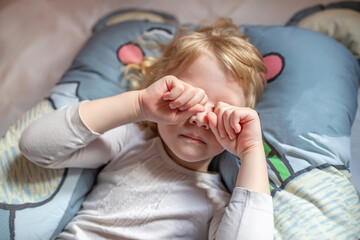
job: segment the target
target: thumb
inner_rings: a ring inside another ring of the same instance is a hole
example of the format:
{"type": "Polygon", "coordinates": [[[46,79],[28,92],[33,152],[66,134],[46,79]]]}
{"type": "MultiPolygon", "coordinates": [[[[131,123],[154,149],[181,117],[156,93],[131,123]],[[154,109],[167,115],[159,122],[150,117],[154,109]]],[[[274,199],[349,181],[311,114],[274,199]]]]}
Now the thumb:
{"type": "Polygon", "coordinates": [[[163,99],[166,100],[173,100],[177,98],[184,92],[185,88],[185,86],[183,82],[174,76],[169,75],[164,77],[164,82],[166,86],[167,90],[166,91],[163,95],[163,99]]]}

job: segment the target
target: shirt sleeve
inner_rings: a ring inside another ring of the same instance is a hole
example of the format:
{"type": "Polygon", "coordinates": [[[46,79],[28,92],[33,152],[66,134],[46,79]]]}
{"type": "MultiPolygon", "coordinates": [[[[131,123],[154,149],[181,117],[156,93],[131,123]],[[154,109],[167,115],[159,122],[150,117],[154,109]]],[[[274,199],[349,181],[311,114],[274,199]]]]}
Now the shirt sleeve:
{"type": "Polygon", "coordinates": [[[116,128],[101,135],[89,129],[81,119],[79,111],[82,102],[80,103],[64,107],[49,114],[35,121],[26,128],[22,134],[19,143],[19,147],[22,153],[31,161],[40,166],[50,168],[65,168],[69,167],[96,168],[105,164],[115,156],[116,152],[120,151],[121,145],[117,138],[113,138],[114,135],[121,136],[119,132],[124,131],[123,127],[116,128]]]}
{"type": "Polygon", "coordinates": [[[264,193],[254,192],[240,187],[236,187],[233,192],[232,196],[228,205],[224,208],[217,211],[210,222],[209,235],[209,239],[248,240],[261,240],[274,239],[274,227],[273,210],[272,197],[264,193]]]}

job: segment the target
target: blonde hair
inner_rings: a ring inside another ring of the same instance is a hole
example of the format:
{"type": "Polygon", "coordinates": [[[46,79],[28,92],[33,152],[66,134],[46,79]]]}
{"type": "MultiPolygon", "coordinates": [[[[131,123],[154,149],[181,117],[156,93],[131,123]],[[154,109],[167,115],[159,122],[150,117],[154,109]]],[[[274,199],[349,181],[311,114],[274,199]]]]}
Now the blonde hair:
{"type": "Polygon", "coordinates": [[[212,54],[232,77],[236,81],[240,84],[244,91],[246,102],[246,106],[253,108],[263,92],[266,82],[265,74],[267,70],[261,55],[257,49],[250,43],[248,39],[231,20],[222,18],[209,26],[200,28],[196,31],[185,29],[180,29],[177,35],[169,44],[164,47],[162,57],[158,59],[145,59],[143,66],[131,66],[126,70],[126,74],[131,68],[141,70],[140,75],[138,75],[137,80],[142,79],[141,88],[145,88],[161,78],[178,70],[184,69],[194,62],[200,56],[204,54],[212,54]]]}

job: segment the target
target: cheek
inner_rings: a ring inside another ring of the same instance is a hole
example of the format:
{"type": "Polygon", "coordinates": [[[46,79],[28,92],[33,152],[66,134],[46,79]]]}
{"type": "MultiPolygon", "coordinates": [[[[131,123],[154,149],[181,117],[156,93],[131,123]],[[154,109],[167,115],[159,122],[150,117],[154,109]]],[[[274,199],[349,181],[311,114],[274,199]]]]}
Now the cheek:
{"type": "Polygon", "coordinates": [[[161,138],[166,141],[167,139],[168,141],[169,137],[174,136],[175,133],[177,129],[176,125],[172,125],[158,124],[158,132],[161,138]]]}
{"type": "Polygon", "coordinates": [[[157,124],[158,133],[161,138],[163,138],[163,136],[166,132],[166,130],[164,126],[165,125],[159,124],[157,124]]]}
{"type": "Polygon", "coordinates": [[[228,90],[227,96],[229,97],[228,102],[229,104],[234,105],[240,107],[244,107],[248,104],[247,103],[244,90],[240,86],[236,84],[229,92],[228,90]]]}

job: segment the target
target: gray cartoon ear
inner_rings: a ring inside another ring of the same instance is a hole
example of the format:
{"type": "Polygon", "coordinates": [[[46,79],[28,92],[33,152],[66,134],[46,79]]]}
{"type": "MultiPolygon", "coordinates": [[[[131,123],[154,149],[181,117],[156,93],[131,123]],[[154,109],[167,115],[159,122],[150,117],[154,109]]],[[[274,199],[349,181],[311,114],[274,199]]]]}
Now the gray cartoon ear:
{"type": "Polygon", "coordinates": [[[78,90],[80,83],[78,82],[62,82],[64,83],[60,83],[53,88],[50,96],[49,99],[52,103],[54,108],[57,109],[67,105],[73,104],[80,101],[79,97],[78,96],[78,90]]]}
{"type": "MultiPolygon", "coordinates": [[[[129,42],[120,46],[117,51],[117,55],[118,59],[123,65],[132,64],[141,64],[144,58],[145,54],[144,50],[140,44],[135,42],[129,42]]],[[[151,27],[143,33],[142,37],[144,42],[145,41],[149,43],[151,42],[156,45],[158,45],[160,41],[164,44],[168,42],[174,37],[174,33],[168,29],[159,27],[151,27]]]]}

